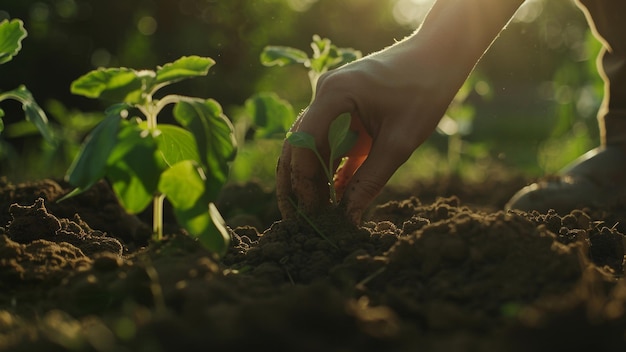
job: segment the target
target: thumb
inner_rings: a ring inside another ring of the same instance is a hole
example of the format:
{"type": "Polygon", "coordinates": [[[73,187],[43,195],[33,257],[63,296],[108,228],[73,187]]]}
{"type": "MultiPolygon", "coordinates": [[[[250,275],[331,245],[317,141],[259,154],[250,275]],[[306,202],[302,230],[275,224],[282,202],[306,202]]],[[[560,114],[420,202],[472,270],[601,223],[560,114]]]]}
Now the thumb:
{"type": "Polygon", "coordinates": [[[395,145],[397,141],[388,140],[384,142],[375,140],[368,157],[359,168],[354,175],[347,186],[342,202],[346,208],[347,213],[349,217],[355,224],[359,224],[364,211],[379,193],[394,173],[408,158],[415,148],[409,145],[395,145]]]}

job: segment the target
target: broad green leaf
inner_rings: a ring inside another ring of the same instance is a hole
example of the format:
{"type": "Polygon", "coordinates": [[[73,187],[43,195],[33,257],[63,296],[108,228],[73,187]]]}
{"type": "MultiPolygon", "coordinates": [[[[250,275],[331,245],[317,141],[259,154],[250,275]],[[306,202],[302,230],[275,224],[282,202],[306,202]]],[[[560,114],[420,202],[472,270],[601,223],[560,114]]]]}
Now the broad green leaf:
{"type": "Polygon", "coordinates": [[[0,101],[7,99],[12,99],[20,102],[25,113],[26,120],[32,123],[36,126],[40,133],[48,142],[53,143],[54,141],[53,135],[48,123],[48,118],[44,112],[34,99],[30,91],[24,86],[22,85],[13,90],[1,93],[0,94],[0,101]]]}
{"type": "Polygon", "coordinates": [[[350,114],[345,113],[339,116],[330,124],[328,137],[331,154],[331,159],[335,159],[343,156],[356,144],[358,137],[358,133],[350,130],[351,118],[350,114]]]}
{"type": "Polygon", "coordinates": [[[201,169],[199,169],[198,164],[191,160],[184,160],[173,165],[162,173],[158,186],[158,190],[165,195],[175,209],[186,210],[194,207],[205,192],[205,178],[201,169]]]}
{"type": "Polygon", "coordinates": [[[161,67],[157,67],[156,76],[156,84],[162,84],[171,83],[188,78],[207,75],[208,71],[216,62],[212,59],[207,57],[191,56],[185,56],[171,63],[166,64],[161,67]]]}
{"type": "Polygon", "coordinates": [[[266,46],[262,52],[260,58],[261,63],[266,66],[284,66],[294,64],[306,64],[309,60],[308,55],[304,51],[290,47],[282,46],[266,46]]]}
{"type": "Polygon", "coordinates": [[[333,152],[333,159],[339,158],[344,156],[353,148],[356,143],[358,139],[358,133],[355,131],[349,130],[341,142],[336,148],[333,152]]]}
{"type": "Polygon", "coordinates": [[[110,182],[123,208],[130,213],[138,213],[144,210],[151,202],[159,181],[159,176],[162,170],[156,160],[156,143],[151,135],[137,125],[124,121],[117,136],[118,140],[107,161],[106,177],[110,182]]]}
{"type": "Polygon", "coordinates": [[[216,248],[216,252],[221,255],[224,255],[230,243],[231,237],[226,225],[225,221],[221,215],[215,204],[211,202],[209,205],[209,215],[212,221],[213,228],[210,228],[208,232],[208,236],[201,236],[200,239],[201,243],[208,247],[212,247],[216,248]]]}
{"type": "Polygon", "coordinates": [[[210,99],[205,100],[194,98],[190,98],[179,102],[175,106],[173,112],[175,119],[183,126],[193,134],[197,145],[200,156],[201,163],[207,172],[207,178],[222,183],[226,181],[229,169],[229,164],[234,158],[236,154],[236,142],[234,138],[234,128],[228,119],[222,112],[221,106],[214,100],[210,99]]]}
{"type": "Polygon", "coordinates": [[[122,102],[132,104],[143,104],[146,98],[144,95],[150,92],[156,76],[155,72],[147,70],[139,71],[127,68],[102,68],[92,71],[80,77],[71,84],[71,92],[75,94],[84,96],[90,98],[99,98],[116,102],[122,102]]]}
{"type": "Polygon", "coordinates": [[[174,208],[174,213],[179,224],[187,230],[191,236],[195,237],[209,250],[221,256],[225,254],[230,243],[230,235],[226,229],[225,224],[218,214],[217,209],[212,209],[211,202],[198,202],[194,208],[183,210],[174,208]]]}
{"type": "Polygon", "coordinates": [[[165,124],[158,124],[155,138],[158,146],[159,153],[167,166],[170,167],[179,162],[186,160],[196,161],[198,164],[202,164],[198,151],[198,149],[192,133],[178,126],[165,124]]]}
{"type": "Polygon", "coordinates": [[[328,138],[330,150],[332,155],[337,155],[333,152],[336,151],[343,141],[348,133],[350,127],[351,121],[351,116],[348,114],[342,114],[334,120],[331,123],[329,127],[328,138]]]}
{"type": "Polygon", "coordinates": [[[245,103],[245,107],[247,114],[251,117],[253,125],[256,129],[255,136],[258,138],[271,138],[279,135],[283,136],[288,131],[296,116],[293,108],[290,103],[282,99],[275,93],[271,92],[267,93],[258,93],[249,98],[245,103]]]}
{"type": "Polygon", "coordinates": [[[297,147],[306,148],[315,151],[317,151],[316,143],[312,135],[304,132],[288,132],[286,136],[286,140],[292,145],[297,147]]]}
{"type": "Polygon", "coordinates": [[[117,142],[118,129],[122,118],[120,114],[123,110],[124,105],[118,105],[116,110],[109,110],[104,120],[94,128],[85,141],[69,169],[66,178],[71,185],[78,188],[81,192],[89,188],[96,182],[104,177],[108,159],[117,142]]]}
{"type": "Polygon", "coordinates": [[[27,36],[27,32],[24,27],[22,21],[18,19],[10,20],[3,20],[0,24],[0,64],[10,61],[21,49],[21,41],[27,36]]]}

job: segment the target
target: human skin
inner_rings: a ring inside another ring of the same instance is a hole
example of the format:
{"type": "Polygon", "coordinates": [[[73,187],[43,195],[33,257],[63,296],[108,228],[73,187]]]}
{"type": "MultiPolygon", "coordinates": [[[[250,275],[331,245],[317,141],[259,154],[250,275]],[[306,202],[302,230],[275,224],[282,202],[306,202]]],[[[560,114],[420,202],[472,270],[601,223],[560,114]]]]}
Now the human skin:
{"type": "MultiPolygon", "coordinates": [[[[421,26],[411,35],[391,46],[325,74],[318,80],[315,99],[297,119],[290,131],[305,131],[313,136],[320,154],[327,157],[329,153],[327,138],[330,123],[342,113],[350,113],[352,117],[351,128],[359,133],[358,143],[348,152],[346,160],[335,176],[335,185],[341,198],[341,206],[355,224],[360,223],[363,212],[385,185],[393,174],[432,133],[454,97],[480,58],[523,2],[522,0],[439,0],[432,7],[421,26]]],[[[299,210],[310,214],[329,204],[328,186],[319,161],[310,150],[293,146],[286,142],[283,147],[277,168],[277,197],[279,208],[284,218],[296,217],[295,203],[299,210]]]]}

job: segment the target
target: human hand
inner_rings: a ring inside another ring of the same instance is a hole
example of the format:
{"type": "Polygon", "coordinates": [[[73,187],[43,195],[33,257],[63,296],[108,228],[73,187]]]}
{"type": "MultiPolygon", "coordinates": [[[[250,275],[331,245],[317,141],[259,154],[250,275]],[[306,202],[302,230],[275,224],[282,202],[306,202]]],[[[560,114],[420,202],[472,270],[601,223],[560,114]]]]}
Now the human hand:
{"type": "MultiPolygon", "coordinates": [[[[318,81],[315,99],[298,118],[290,130],[305,132],[313,136],[320,155],[329,157],[327,137],[330,123],[342,113],[351,113],[351,128],[359,133],[358,142],[348,154],[344,166],[335,174],[335,185],[342,196],[341,204],[353,222],[359,223],[363,212],[394,173],[427,138],[433,132],[448,106],[476,63],[502,28],[509,20],[523,0],[513,0],[494,2],[490,0],[437,0],[418,31],[406,39],[386,49],[324,74],[318,81]]],[[[315,212],[319,207],[329,204],[328,188],[319,162],[311,151],[285,144],[277,168],[277,200],[283,217],[294,217],[296,212],[293,204],[306,213],[315,212]]]]}
{"type": "MultiPolygon", "coordinates": [[[[458,88],[441,86],[442,79],[429,73],[421,73],[414,68],[407,51],[408,46],[399,44],[386,50],[354,62],[324,75],[319,80],[315,100],[298,118],[290,131],[302,131],[313,135],[320,153],[327,158],[329,153],[327,138],[329,125],[340,114],[349,112],[352,116],[351,129],[359,134],[357,142],[349,152],[343,165],[335,174],[335,187],[349,216],[355,223],[359,222],[362,214],[399,166],[403,164],[417,147],[431,134],[458,88]]],[[[277,192],[279,207],[284,217],[294,216],[295,212],[292,201],[298,199],[298,207],[308,213],[314,212],[320,207],[328,204],[328,187],[319,162],[311,151],[284,143],[277,171],[277,192]]]]}

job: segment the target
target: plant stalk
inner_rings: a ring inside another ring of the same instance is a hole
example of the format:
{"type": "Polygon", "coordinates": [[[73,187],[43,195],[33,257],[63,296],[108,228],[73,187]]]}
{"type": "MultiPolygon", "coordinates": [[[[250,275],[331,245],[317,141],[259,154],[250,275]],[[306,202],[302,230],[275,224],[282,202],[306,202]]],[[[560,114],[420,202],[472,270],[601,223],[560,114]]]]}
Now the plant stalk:
{"type": "Polygon", "coordinates": [[[153,199],[153,239],[157,241],[161,241],[163,237],[163,207],[165,196],[166,195],[158,193],[160,194],[155,195],[153,199]]]}

